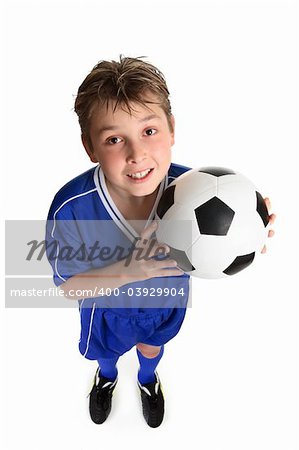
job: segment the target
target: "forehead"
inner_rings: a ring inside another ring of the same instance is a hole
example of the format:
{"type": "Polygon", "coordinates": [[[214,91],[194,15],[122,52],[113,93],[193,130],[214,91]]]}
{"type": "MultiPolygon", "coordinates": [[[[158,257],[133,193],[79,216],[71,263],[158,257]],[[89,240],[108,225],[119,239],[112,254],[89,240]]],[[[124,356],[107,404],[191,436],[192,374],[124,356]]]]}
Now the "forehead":
{"type": "Polygon", "coordinates": [[[128,121],[133,119],[139,121],[143,119],[149,120],[153,118],[164,120],[166,119],[166,114],[162,108],[158,97],[152,94],[147,94],[142,98],[143,104],[133,101],[129,102],[129,110],[127,105],[123,103],[117,103],[117,101],[113,99],[104,104],[95,104],[91,111],[90,125],[92,129],[95,125],[98,129],[98,126],[105,127],[109,125],[128,121]]]}
{"type": "Polygon", "coordinates": [[[129,108],[123,103],[116,105],[117,102],[114,100],[110,100],[107,104],[103,105],[96,105],[93,111],[92,116],[102,121],[109,120],[116,120],[121,118],[139,118],[144,116],[148,116],[155,115],[161,116],[164,112],[159,104],[148,103],[144,105],[136,102],[129,102],[129,108]]]}

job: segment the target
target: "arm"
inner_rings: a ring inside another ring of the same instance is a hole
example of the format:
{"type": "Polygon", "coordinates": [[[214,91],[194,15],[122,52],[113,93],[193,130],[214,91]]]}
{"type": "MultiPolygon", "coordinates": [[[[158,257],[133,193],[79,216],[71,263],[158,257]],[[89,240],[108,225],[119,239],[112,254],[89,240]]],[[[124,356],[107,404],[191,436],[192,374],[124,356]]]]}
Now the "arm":
{"type": "MultiPolygon", "coordinates": [[[[126,265],[126,258],[103,268],[91,270],[84,273],[74,275],[61,285],[64,292],[65,297],[72,300],[77,300],[83,297],[74,295],[78,291],[86,290],[93,292],[101,289],[105,290],[109,288],[112,290],[126,284],[155,277],[170,276],[179,276],[183,274],[183,271],[177,267],[177,263],[172,259],[156,260],[151,258],[162,250],[167,253],[170,249],[165,245],[155,242],[154,246],[150,238],[158,224],[154,222],[144,230],[135,248],[144,252],[144,257],[140,256],[140,251],[137,259],[134,252],[130,263],[126,265]]],[[[93,298],[89,294],[88,298],[93,298]]]]}
{"type": "MultiPolygon", "coordinates": [[[[76,296],[75,293],[82,290],[91,292],[98,291],[102,288],[104,291],[109,288],[114,289],[137,280],[133,276],[125,273],[123,260],[118,262],[100,269],[93,270],[72,276],[64,283],[60,287],[63,289],[65,297],[71,300],[78,300],[82,298],[82,296],[76,296]]],[[[92,299],[92,296],[88,297],[92,299]]]]}

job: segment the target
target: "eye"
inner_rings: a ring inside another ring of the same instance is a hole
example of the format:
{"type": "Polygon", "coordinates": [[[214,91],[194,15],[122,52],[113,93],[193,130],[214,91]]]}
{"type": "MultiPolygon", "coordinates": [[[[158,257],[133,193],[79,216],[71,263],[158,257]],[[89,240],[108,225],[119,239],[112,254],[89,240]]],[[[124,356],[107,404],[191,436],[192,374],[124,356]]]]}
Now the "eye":
{"type": "Polygon", "coordinates": [[[146,130],[145,133],[149,136],[151,136],[157,133],[157,130],[153,128],[150,128],[146,130]]]}
{"type": "Polygon", "coordinates": [[[121,139],[120,138],[115,136],[116,137],[112,137],[108,139],[107,140],[106,142],[110,145],[114,145],[118,143],[119,143],[119,142],[121,139]],[[116,140],[120,140],[118,141],[116,140]]]}

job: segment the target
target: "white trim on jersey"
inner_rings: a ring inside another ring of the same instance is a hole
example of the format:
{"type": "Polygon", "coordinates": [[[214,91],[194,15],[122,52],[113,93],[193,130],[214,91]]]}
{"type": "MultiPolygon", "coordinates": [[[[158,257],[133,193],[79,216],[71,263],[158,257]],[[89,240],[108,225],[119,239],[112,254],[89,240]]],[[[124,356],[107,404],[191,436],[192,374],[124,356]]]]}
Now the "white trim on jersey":
{"type": "MultiPolygon", "coordinates": [[[[94,172],[94,181],[98,191],[99,196],[104,206],[112,219],[120,229],[127,237],[130,241],[134,242],[139,236],[137,232],[123,216],[115,204],[108,190],[106,183],[104,173],[99,165],[94,172]]],[[[161,197],[167,182],[167,177],[166,175],[160,184],[158,194],[156,198],[155,203],[150,214],[148,218],[145,227],[154,218],[154,214],[159,201],[161,197]]]]}
{"type": "MultiPolygon", "coordinates": [[[[51,233],[51,237],[54,238],[54,234],[56,226],[56,216],[57,214],[64,205],[73,200],[77,198],[88,194],[93,192],[97,190],[98,189],[94,188],[90,190],[76,195],[70,198],[65,201],[58,207],[53,215],[53,227],[51,233]]],[[[57,276],[64,282],[67,280],[59,274],[57,263],[58,263],[58,258],[56,258],[55,261],[54,268],[57,276]]],[[[56,249],[57,247],[57,252],[56,257],[58,256],[59,252],[59,244],[58,242],[56,249]]]]}
{"type": "MultiPolygon", "coordinates": [[[[96,187],[85,192],[75,195],[64,201],[56,210],[53,215],[53,227],[51,232],[51,236],[53,239],[56,226],[56,216],[63,206],[75,199],[89,194],[93,192],[97,191],[101,201],[102,201],[103,205],[111,218],[132,243],[139,237],[137,232],[123,216],[115,204],[108,190],[105,179],[105,176],[99,164],[94,171],[94,182],[96,187]]],[[[166,175],[160,184],[158,194],[157,196],[151,212],[146,222],[145,228],[147,227],[150,221],[154,220],[154,215],[159,201],[165,189],[170,183],[170,178],[176,178],[174,177],[169,177],[166,175]]],[[[56,257],[54,267],[56,275],[64,282],[67,280],[59,273],[56,257]]],[[[57,257],[59,252],[59,244],[57,247],[57,257]]]]}
{"type": "Polygon", "coordinates": [[[173,176],[168,176],[168,180],[166,188],[167,187],[168,187],[171,182],[177,178],[173,176]]]}
{"type": "Polygon", "coordinates": [[[53,228],[51,233],[51,237],[54,237],[54,233],[56,224],[56,215],[64,205],[73,200],[77,198],[88,194],[92,192],[96,191],[96,188],[94,188],[86,192],[79,194],[68,199],[59,206],[53,215],[53,228]]]}
{"type": "Polygon", "coordinates": [[[56,245],[57,253],[55,256],[55,263],[54,265],[55,271],[58,277],[64,282],[66,281],[66,279],[60,275],[59,271],[58,270],[57,264],[58,260],[57,256],[59,255],[59,244],[57,241],[57,247],[56,245]]]}

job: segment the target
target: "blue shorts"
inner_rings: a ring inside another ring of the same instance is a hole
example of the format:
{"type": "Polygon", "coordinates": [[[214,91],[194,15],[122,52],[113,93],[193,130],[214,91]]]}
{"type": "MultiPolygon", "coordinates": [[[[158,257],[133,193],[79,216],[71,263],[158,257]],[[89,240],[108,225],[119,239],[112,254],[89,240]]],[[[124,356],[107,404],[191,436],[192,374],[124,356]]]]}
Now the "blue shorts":
{"type": "Polygon", "coordinates": [[[88,359],[95,360],[102,358],[111,358],[118,357],[125,353],[138,343],[144,343],[149,345],[160,346],[172,339],[179,331],[183,322],[186,312],[186,308],[176,308],[170,309],[166,308],[153,310],[149,311],[146,309],[135,314],[128,314],[122,313],[110,308],[96,308],[82,308],[81,313],[81,336],[79,344],[79,349],[81,354],[88,359]]]}

